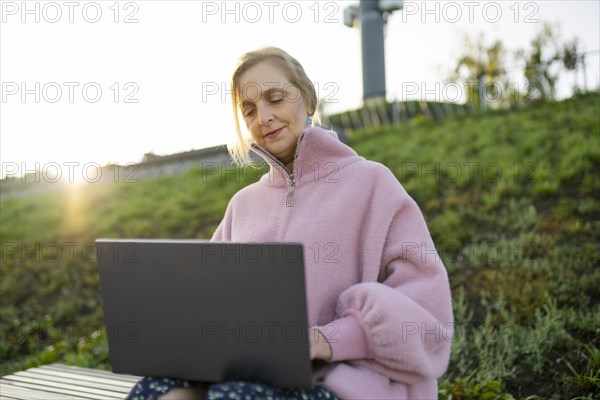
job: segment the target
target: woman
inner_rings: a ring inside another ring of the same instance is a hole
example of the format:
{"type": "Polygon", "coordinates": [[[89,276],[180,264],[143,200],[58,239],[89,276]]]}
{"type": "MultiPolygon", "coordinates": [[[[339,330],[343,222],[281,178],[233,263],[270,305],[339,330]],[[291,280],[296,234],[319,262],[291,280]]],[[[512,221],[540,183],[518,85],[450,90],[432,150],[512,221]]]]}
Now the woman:
{"type": "MultiPolygon", "coordinates": [[[[335,132],[311,126],[317,103],[315,90],[298,61],[281,49],[270,47],[246,53],[241,57],[232,79],[233,107],[239,143],[229,150],[233,159],[241,165],[248,161],[250,150],[270,164],[270,170],[257,182],[242,189],[231,199],[223,219],[213,236],[212,241],[255,242],[303,242],[311,342],[310,349],[311,358],[327,361],[314,373],[319,384],[309,391],[279,389],[241,382],[230,382],[192,389],[175,388],[159,399],[180,398],[186,395],[214,398],[318,398],[365,399],[437,399],[437,380],[447,369],[452,333],[452,308],[447,273],[436,251],[420,210],[387,167],[359,156],[349,147],[339,141],[335,132]],[[241,134],[238,112],[250,135],[241,134]]],[[[173,381],[167,387],[190,386],[189,382],[173,381]]],[[[141,393],[150,382],[158,383],[151,379],[139,383],[141,393]]]]}

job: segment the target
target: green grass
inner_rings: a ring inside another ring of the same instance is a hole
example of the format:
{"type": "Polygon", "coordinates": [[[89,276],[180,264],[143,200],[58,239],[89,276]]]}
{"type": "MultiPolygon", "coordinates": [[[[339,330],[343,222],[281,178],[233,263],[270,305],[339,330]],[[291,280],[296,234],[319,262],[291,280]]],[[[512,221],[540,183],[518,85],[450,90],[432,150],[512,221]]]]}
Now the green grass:
{"type": "MultiPolygon", "coordinates": [[[[456,322],[456,333],[449,370],[440,383],[440,399],[593,398],[600,390],[600,268],[599,234],[600,230],[600,101],[597,93],[559,102],[534,105],[517,111],[493,111],[476,116],[451,118],[441,122],[420,119],[401,127],[351,132],[351,145],[359,154],[388,166],[419,204],[450,275],[456,322]]],[[[209,238],[222,217],[229,199],[239,189],[255,180],[256,174],[245,173],[204,176],[201,170],[192,170],[180,176],[114,185],[88,184],[78,190],[50,191],[35,196],[3,199],[0,230],[2,241],[0,296],[0,354],[2,375],[42,363],[59,362],[108,369],[108,357],[92,242],[96,237],[209,238]]]]}

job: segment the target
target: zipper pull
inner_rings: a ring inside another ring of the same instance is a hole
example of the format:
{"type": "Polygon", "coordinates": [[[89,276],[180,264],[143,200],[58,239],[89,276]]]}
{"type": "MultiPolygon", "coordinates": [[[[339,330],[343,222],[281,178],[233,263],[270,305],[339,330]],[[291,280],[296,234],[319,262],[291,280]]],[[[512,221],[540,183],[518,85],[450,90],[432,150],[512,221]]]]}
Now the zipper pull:
{"type": "Polygon", "coordinates": [[[295,188],[295,183],[294,174],[290,174],[290,177],[291,181],[287,196],[285,205],[289,207],[292,206],[293,206],[293,196],[295,188]]]}

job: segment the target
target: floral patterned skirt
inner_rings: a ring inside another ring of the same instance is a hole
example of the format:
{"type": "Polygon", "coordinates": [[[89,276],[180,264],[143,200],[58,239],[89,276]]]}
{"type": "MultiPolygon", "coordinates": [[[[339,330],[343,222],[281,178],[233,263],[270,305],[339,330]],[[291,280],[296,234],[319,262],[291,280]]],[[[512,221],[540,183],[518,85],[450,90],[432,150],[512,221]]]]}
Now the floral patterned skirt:
{"type": "MultiPolygon", "coordinates": [[[[270,400],[290,400],[294,399],[319,400],[338,400],[335,395],[322,385],[318,385],[308,390],[302,389],[289,389],[272,387],[268,385],[260,383],[239,381],[228,381],[226,382],[213,384],[208,387],[207,394],[205,399],[210,400],[222,399],[229,400],[257,400],[261,399],[270,400]]],[[[158,378],[146,377],[139,381],[130,392],[126,400],[155,400],[161,395],[167,393],[170,389],[177,388],[196,387],[200,385],[196,382],[167,378],[158,378]]]]}

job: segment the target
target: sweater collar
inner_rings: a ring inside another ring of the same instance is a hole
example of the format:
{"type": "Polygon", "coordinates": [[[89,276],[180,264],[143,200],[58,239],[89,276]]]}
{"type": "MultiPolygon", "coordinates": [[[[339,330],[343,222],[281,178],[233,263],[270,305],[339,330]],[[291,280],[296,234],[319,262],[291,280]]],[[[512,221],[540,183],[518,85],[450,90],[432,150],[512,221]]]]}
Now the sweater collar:
{"type": "Polygon", "coordinates": [[[269,152],[255,143],[250,143],[250,150],[266,161],[270,167],[268,182],[278,185],[287,185],[292,179],[299,184],[311,180],[319,180],[335,172],[348,163],[359,158],[356,152],[351,148],[340,141],[336,132],[331,130],[326,130],[320,127],[311,127],[303,130],[299,137],[296,147],[293,176],[290,175],[285,165],[269,152]]]}

